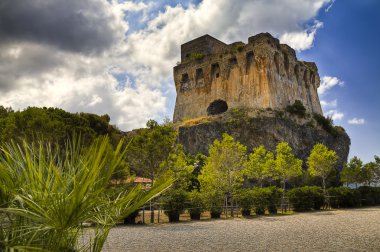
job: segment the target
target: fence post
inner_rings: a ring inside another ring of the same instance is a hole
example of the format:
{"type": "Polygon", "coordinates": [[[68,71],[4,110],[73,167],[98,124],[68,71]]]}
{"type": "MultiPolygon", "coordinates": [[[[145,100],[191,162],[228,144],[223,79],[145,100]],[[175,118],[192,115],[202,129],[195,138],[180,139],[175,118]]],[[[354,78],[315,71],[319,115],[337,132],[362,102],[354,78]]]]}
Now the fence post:
{"type": "Polygon", "coordinates": [[[142,223],[145,224],[145,206],[144,205],[142,210],[143,212],[142,223]]]}
{"type": "Polygon", "coordinates": [[[161,209],[162,208],[158,207],[158,224],[160,221],[160,213],[161,209]]]}

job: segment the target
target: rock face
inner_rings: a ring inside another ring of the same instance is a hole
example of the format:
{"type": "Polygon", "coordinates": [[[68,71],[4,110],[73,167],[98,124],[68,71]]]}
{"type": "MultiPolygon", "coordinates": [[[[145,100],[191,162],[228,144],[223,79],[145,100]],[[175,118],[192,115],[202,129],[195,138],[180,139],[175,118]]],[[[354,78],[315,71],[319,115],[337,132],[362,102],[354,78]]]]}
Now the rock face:
{"type": "Polygon", "coordinates": [[[180,121],[186,118],[194,118],[207,115],[210,106],[216,101],[224,101],[228,108],[243,108],[258,109],[263,108],[282,109],[298,100],[302,102],[308,113],[322,113],[317,90],[320,84],[319,74],[315,63],[298,61],[294,50],[286,45],[282,44],[268,33],[262,33],[249,38],[248,43],[236,42],[228,45],[208,35],[203,36],[181,45],[181,62],[174,69],[174,77],[177,94],[174,116],[174,122],[180,121]]]}
{"type": "Polygon", "coordinates": [[[310,154],[311,150],[316,143],[323,143],[330,149],[334,150],[339,157],[337,169],[341,169],[344,162],[346,162],[349,153],[350,139],[344,131],[340,132],[338,136],[334,136],[322,129],[308,124],[301,124],[289,118],[277,118],[273,116],[247,117],[240,119],[233,119],[224,115],[220,115],[216,118],[208,119],[206,122],[190,126],[183,126],[179,127],[179,136],[178,141],[183,145],[185,150],[191,154],[202,153],[208,156],[208,149],[215,139],[221,139],[223,133],[229,134],[244,145],[248,147],[248,151],[251,152],[253,148],[263,145],[267,149],[274,151],[278,142],[288,142],[292,148],[295,155],[305,161],[310,154]]]}

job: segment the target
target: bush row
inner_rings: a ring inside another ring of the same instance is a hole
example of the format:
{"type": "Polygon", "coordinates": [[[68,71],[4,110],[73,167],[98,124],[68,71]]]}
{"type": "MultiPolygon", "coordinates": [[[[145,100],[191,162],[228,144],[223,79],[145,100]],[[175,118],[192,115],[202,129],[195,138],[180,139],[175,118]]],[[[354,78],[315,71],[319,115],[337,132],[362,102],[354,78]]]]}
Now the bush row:
{"type": "MultiPolygon", "coordinates": [[[[321,187],[313,186],[305,186],[292,189],[286,192],[286,196],[292,209],[296,211],[320,210],[328,202],[332,208],[342,208],[380,205],[380,187],[361,187],[357,189],[352,189],[345,187],[328,188],[327,193],[328,197],[326,198],[321,187]]],[[[179,216],[187,209],[192,219],[199,220],[202,212],[209,210],[212,218],[219,218],[223,210],[224,200],[224,195],[216,192],[210,193],[200,193],[196,191],[188,192],[181,190],[172,190],[162,198],[163,207],[165,210],[165,214],[169,216],[169,221],[179,221],[179,216]]],[[[263,215],[266,211],[272,214],[276,214],[278,206],[281,206],[281,199],[283,194],[283,190],[274,186],[272,187],[245,189],[241,189],[234,194],[234,198],[237,202],[243,216],[249,216],[253,212],[257,215],[263,215]]]]}

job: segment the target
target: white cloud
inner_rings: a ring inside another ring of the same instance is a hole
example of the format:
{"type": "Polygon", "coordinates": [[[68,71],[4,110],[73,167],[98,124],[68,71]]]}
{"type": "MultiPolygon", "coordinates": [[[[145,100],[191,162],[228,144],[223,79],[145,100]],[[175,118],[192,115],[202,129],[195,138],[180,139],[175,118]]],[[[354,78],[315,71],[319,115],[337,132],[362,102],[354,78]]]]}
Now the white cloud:
{"type": "Polygon", "coordinates": [[[331,9],[334,4],[336,0],[332,0],[330,4],[325,8],[325,12],[329,12],[330,8],[331,9]]]}
{"type": "MultiPolygon", "coordinates": [[[[90,4],[97,12],[105,12],[96,16],[87,11],[82,18],[90,18],[91,22],[83,22],[95,31],[99,21],[114,35],[100,50],[87,50],[87,47],[76,44],[75,50],[70,50],[56,38],[53,42],[48,37],[43,44],[36,40],[18,40],[0,45],[0,104],[18,109],[30,106],[53,106],[76,112],[80,111],[102,114],[108,113],[111,117],[111,122],[117,124],[121,129],[126,130],[143,126],[149,118],[158,119],[173,113],[167,104],[173,104],[175,91],[172,79],[172,68],[179,59],[180,45],[189,40],[207,33],[228,43],[240,40],[247,41],[248,37],[260,32],[269,32],[285,41],[298,50],[304,50],[311,47],[317,30],[322,24],[314,19],[320,10],[332,0],[286,0],[278,1],[244,0],[237,1],[221,0],[216,1],[204,0],[198,5],[166,7],[159,13],[148,13],[157,2],[140,2],[109,0],[77,0],[90,4]],[[126,19],[126,13],[143,12],[142,22],[146,22],[141,30],[129,29],[133,24],[126,19]],[[126,76],[121,80],[115,77],[121,74],[126,76]],[[307,23],[313,23],[311,27],[305,27],[307,23]],[[86,53],[79,50],[86,48],[86,53]],[[109,41],[113,42],[107,47],[109,41]]],[[[80,13],[80,10],[71,11],[70,13],[80,13]]],[[[12,4],[20,0],[11,1],[7,0],[12,4]]],[[[55,3],[42,0],[51,5],[55,3]]],[[[76,29],[75,24],[69,29],[76,29]]],[[[75,6],[86,6],[84,3],[75,6]]],[[[67,11],[65,8],[56,11],[67,11]]],[[[78,34],[71,31],[67,34],[78,34]]]]}
{"type": "Polygon", "coordinates": [[[365,119],[361,118],[357,118],[355,117],[349,120],[348,121],[349,124],[357,125],[361,125],[365,124],[365,119]]]}
{"type": "Polygon", "coordinates": [[[334,108],[336,108],[338,103],[337,104],[337,99],[330,101],[321,100],[320,102],[323,109],[334,108]]]}
{"type": "Polygon", "coordinates": [[[308,49],[312,47],[317,30],[323,26],[323,22],[315,21],[314,25],[312,26],[308,29],[304,31],[287,32],[280,37],[280,41],[283,43],[287,44],[294,48],[295,50],[300,51],[308,49]]]}
{"type": "Polygon", "coordinates": [[[344,84],[344,82],[336,77],[328,76],[323,76],[321,80],[321,83],[319,89],[318,87],[318,91],[319,95],[323,95],[324,94],[329,90],[335,86],[343,86],[344,84]]]}
{"type": "Polygon", "coordinates": [[[345,114],[335,109],[332,110],[330,110],[325,113],[325,115],[332,118],[332,120],[337,121],[341,121],[343,119],[344,115],[345,114]]]}

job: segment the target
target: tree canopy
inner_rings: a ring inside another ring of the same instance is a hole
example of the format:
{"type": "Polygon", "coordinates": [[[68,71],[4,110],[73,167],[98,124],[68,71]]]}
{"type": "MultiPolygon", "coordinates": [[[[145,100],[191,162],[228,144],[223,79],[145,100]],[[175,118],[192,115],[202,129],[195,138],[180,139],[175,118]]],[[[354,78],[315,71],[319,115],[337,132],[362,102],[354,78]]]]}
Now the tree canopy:
{"type": "Polygon", "coordinates": [[[308,168],[309,173],[313,176],[321,177],[324,190],[325,190],[326,186],[325,182],[327,178],[331,172],[334,168],[338,159],[337,155],[336,155],[335,151],[331,150],[330,150],[324,145],[320,143],[317,143],[313,148],[309,157],[308,158],[307,162],[308,168]]]}
{"type": "Polygon", "coordinates": [[[44,141],[57,143],[62,147],[67,140],[72,138],[74,134],[81,135],[87,146],[97,137],[107,135],[111,138],[111,142],[115,147],[121,138],[121,133],[113,126],[109,124],[110,118],[107,114],[100,116],[95,114],[85,113],[71,113],[58,108],[45,108],[30,107],[21,111],[14,111],[10,108],[5,108],[0,105],[0,142],[3,143],[12,139],[19,142],[23,139],[30,141],[37,139],[43,139],[44,141]]]}
{"type": "Polygon", "coordinates": [[[131,133],[129,137],[131,139],[128,148],[128,155],[127,159],[131,170],[137,174],[142,176],[149,177],[153,182],[160,170],[160,166],[163,161],[167,161],[169,154],[175,149],[176,132],[173,126],[170,123],[159,125],[156,121],[151,120],[147,122],[147,128],[137,130],[131,133]]]}
{"type": "Polygon", "coordinates": [[[221,141],[215,140],[209,149],[209,156],[206,160],[206,164],[203,168],[202,172],[199,178],[202,190],[207,191],[212,191],[216,190],[222,192],[231,196],[234,189],[240,186],[243,180],[243,170],[246,160],[246,147],[238,142],[235,142],[233,137],[227,134],[223,134],[221,141]]]}
{"type": "Polygon", "coordinates": [[[299,159],[295,157],[292,153],[292,148],[286,142],[282,142],[277,145],[276,150],[275,166],[278,176],[278,177],[282,183],[284,191],[285,191],[286,187],[286,182],[287,182],[292,178],[302,175],[302,160],[299,159]]]}
{"type": "Polygon", "coordinates": [[[244,170],[244,175],[245,175],[249,178],[251,178],[256,179],[259,185],[262,186],[264,179],[265,179],[272,176],[271,171],[272,167],[276,166],[275,165],[274,160],[274,156],[272,152],[268,151],[264,148],[265,147],[261,145],[258,147],[253,149],[253,152],[249,155],[249,159],[246,164],[244,170]]]}

